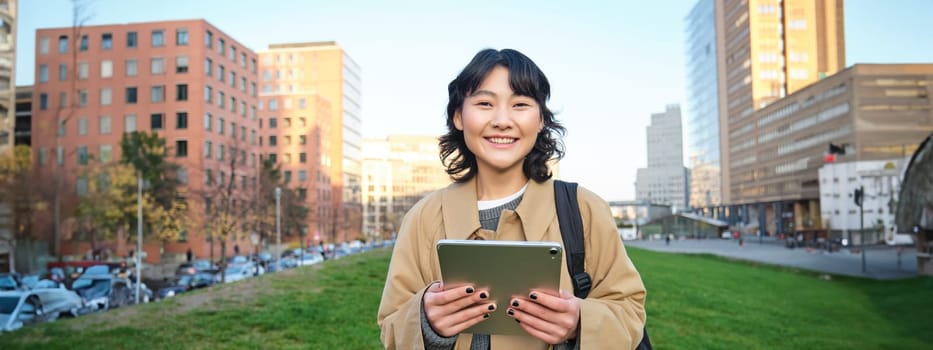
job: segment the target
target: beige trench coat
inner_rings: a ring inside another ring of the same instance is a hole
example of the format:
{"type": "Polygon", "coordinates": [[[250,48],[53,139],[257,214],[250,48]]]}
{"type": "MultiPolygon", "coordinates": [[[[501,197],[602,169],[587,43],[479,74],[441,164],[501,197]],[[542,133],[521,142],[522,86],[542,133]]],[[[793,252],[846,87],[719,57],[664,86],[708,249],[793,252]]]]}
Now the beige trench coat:
{"type": "MultiPolygon", "coordinates": [[[[440,239],[482,239],[562,242],[554,201],[553,181],[538,183],[531,180],[521,202],[515,211],[505,210],[500,218],[496,232],[481,229],[477,207],[475,179],[464,183],[456,183],[429,195],[413,207],[405,217],[397,237],[378,314],[382,344],[389,349],[424,349],[420,318],[424,291],[431,283],[441,278],[435,244],[440,239]]],[[[593,193],[580,187],[578,191],[578,199],[584,228],[586,256],[585,269],[592,277],[592,288],[588,297],[580,302],[581,313],[579,338],[583,349],[634,348],[641,339],[646,317],[644,306],[646,291],[639,274],[629,258],[622,244],[609,208],[606,202],[593,193]]],[[[492,335],[490,349],[548,349],[549,345],[529,336],[510,336],[492,335]]],[[[565,257],[562,264],[561,289],[573,292],[565,257]]],[[[455,349],[469,349],[473,334],[459,334],[455,349]]]]}

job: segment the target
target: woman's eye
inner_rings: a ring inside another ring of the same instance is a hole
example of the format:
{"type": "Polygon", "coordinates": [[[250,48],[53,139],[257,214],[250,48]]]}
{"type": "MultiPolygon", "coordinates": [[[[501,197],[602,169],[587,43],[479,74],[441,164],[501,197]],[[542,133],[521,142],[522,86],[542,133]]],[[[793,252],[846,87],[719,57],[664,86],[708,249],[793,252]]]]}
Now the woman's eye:
{"type": "Polygon", "coordinates": [[[477,102],[476,105],[481,106],[488,107],[492,106],[492,104],[488,102],[482,101],[481,102],[477,102]]]}
{"type": "Polygon", "coordinates": [[[513,106],[518,107],[530,107],[531,105],[527,103],[517,103],[513,106]]]}

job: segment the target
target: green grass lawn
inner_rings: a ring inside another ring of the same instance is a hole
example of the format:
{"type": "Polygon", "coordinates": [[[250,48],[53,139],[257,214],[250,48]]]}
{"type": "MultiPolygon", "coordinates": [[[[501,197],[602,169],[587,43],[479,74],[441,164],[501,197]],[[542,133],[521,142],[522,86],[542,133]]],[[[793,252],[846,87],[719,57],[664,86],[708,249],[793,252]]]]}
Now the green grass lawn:
{"type": "MultiPolygon", "coordinates": [[[[886,349],[933,349],[933,334],[930,319],[933,314],[933,278],[892,281],[874,281],[832,276],[831,280],[820,279],[818,274],[724,260],[716,257],[676,255],[628,249],[648,288],[649,331],[656,349],[886,349]]],[[[212,349],[235,348],[273,349],[292,348],[348,349],[372,349],[381,347],[375,319],[389,257],[388,249],[200,291],[155,303],[29,327],[13,333],[0,335],[0,349],[212,349]]]]}

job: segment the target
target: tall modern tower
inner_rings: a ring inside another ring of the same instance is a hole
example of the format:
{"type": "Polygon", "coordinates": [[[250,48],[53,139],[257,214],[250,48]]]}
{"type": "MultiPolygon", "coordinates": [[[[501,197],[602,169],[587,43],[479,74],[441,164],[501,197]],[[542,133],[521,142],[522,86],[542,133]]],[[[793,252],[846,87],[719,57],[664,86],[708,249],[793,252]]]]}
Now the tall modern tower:
{"type": "MultiPolygon", "coordinates": [[[[332,201],[332,210],[316,203],[321,210],[313,211],[319,222],[317,232],[309,232],[312,238],[316,236],[323,240],[341,242],[362,237],[362,213],[360,179],[362,170],[361,73],[359,65],[335,42],[320,42],[273,44],[266,51],[260,52],[262,76],[261,96],[265,105],[263,113],[266,124],[264,131],[268,137],[272,127],[270,118],[285,121],[286,117],[293,122],[292,126],[282,124],[278,137],[292,137],[282,133],[290,127],[308,131],[316,128],[320,131],[319,168],[308,165],[295,165],[305,168],[316,183],[328,187],[314,190],[332,201]],[[312,109],[319,112],[329,109],[328,115],[319,113],[312,119],[309,114],[312,109]],[[305,117],[317,125],[296,123],[305,117]],[[318,168],[324,177],[318,180],[318,168]]],[[[267,152],[287,154],[287,144],[270,144],[267,139],[266,148],[267,152]],[[279,148],[277,152],[271,152],[270,146],[279,148]]],[[[308,149],[309,156],[315,154],[308,149]]]]}
{"type": "Polygon", "coordinates": [[[686,77],[687,84],[685,114],[685,149],[689,171],[689,188],[690,198],[689,207],[702,211],[707,211],[711,208],[722,204],[720,159],[720,100],[717,64],[717,45],[715,11],[715,0],[699,0],[686,18],[686,77]]]}
{"type": "Polygon", "coordinates": [[[674,211],[679,211],[685,209],[688,201],[686,171],[683,162],[683,150],[681,112],[679,105],[667,105],[665,112],[651,114],[651,124],[647,128],[647,168],[638,168],[636,183],[636,200],[645,200],[655,204],[661,204],[670,205],[674,211]]]}
{"type": "Polygon", "coordinates": [[[726,106],[721,116],[728,132],[722,134],[721,140],[723,181],[723,202],[737,205],[733,199],[757,180],[752,176],[733,176],[733,168],[757,162],[753,140],[743,142],[749,133],[758,135],[758,127],[753,112],[808,85],[843,69],[845,65],[843,15],[843,0],[717,0],[717,33],[719,49],[719,69],[724,70],[725,88],[718,91],[726,97],[726,106]]]}

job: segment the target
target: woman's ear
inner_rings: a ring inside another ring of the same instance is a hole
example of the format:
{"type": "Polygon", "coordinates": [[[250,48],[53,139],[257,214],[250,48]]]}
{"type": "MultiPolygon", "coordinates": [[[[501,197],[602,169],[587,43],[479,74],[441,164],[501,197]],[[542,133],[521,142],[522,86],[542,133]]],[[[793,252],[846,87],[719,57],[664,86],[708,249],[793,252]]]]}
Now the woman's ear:
{"type": "Polygon", "coordinates": [[[462,131],[463,131],[462,116],[461,110],[457,110],[453,118],[454,125],[457,130],[462,131]]]}

